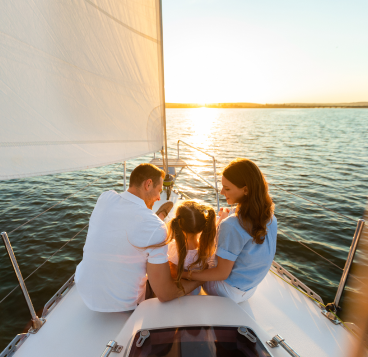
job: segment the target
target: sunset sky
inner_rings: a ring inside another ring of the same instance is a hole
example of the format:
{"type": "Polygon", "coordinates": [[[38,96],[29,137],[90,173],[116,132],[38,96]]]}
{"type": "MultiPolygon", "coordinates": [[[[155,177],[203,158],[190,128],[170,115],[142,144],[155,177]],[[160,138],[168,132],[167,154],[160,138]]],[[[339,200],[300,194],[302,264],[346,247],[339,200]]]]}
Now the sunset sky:
{"type": "Polygon", "coordinates": [[[231,102],[282,103],[320,102],[351,102],[368,101],[368,0],[310,0],[306,1],[294,0],[261,0],[255,1],[241,0],[163,0],[164,51],[166,95],[166,102],[192,103],[231,102]]]}

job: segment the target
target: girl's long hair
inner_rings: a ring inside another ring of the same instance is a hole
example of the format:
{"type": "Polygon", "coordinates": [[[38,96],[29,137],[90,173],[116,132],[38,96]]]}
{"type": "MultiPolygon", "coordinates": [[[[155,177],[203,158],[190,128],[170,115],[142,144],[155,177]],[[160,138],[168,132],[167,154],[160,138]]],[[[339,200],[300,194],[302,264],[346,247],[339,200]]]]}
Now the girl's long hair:
{"type": "Polygon", "coordinates": [[[200,270],[204,270],[206,266],[206,260],[213,255],[215,248],[216,224],[216,215],[214,210],[211,206],[202,205],[194,201],[185,201],[176,209],[176,217],[169,222],[168,227],[168,238],[171,240],[175,239],[178,256],[177,277],[175,282],[179,283],[184,269],[184,264],[187,253],[187,241],[183,232],[191,234],[196,234],[200,233],[197,260],[188,266],[188,271],[196,265],[200,266],[200,270]]]}
{"type": "Polygon", "coordinates": [[[240,225],[253,237],[253,241],[257,244],[263,244],[267,231],[267,224],[272,219],[274,211],[274,204],[269,194],[267,181],[257,165],[250,160],[239,158],[232,161],[223,171],[223,176],[232,183],[239,188],[247,187],[248,192],[238,204],[236,212],[240,225]],[[251,221],[251,225],[250,229],[248,228],[246,222],[251,221]]]}
{"type": "Polygon", "coordinates": [[[176,217],[171,220],[168,224],[168,234],[166,240],[161,243],[142,248],[144,249],[161,247],[175,240],[178,255],[177,276],[175,281],[178,287],[182,288],[180,281],[184,268],[184,264],[187,253],[187,241],[183,232],[191,234],[196,234],[201,233],[199,240],[198,256],[197,260],[188,267],[189,270],[197,265],[203,270],[206,268],[206,260],[214,254],[215,248],[216,224],[216,215],[214,209],[210,206],[200,204],[194,201],[187,200],[181,203],[176,210],[176,217]]]}

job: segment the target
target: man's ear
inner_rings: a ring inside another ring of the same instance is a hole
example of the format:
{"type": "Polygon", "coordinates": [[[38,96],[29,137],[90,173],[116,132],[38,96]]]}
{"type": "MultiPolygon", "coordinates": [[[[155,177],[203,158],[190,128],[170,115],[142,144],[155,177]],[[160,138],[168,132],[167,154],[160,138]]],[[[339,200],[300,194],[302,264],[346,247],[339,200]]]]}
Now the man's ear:
{"type": "Polygon", "coordinates": [[[147,179],[144,183],[144,189],[147,191],[149,191],[151,187],[153,184],[153,183],[152,179],[147,179]]]}

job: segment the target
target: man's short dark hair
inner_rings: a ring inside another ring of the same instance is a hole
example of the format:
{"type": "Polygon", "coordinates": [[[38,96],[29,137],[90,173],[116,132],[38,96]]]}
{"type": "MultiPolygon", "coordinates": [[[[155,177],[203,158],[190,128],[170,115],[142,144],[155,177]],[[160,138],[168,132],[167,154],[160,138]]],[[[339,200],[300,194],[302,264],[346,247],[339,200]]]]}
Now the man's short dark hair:
{"type": "Polygon", "coordinates": [[[138,165],[132,172],[130,176],[129,187],[133,186],[137,187],[141,186],[143,182],[149,179],[151,179],[153,182],[154,187],[161,182],[160,181],[160,177],[164,178],[165,176],[165,172],[157,167],[151,164],[147,163],[143,163],[143,164],[138,165]]]}

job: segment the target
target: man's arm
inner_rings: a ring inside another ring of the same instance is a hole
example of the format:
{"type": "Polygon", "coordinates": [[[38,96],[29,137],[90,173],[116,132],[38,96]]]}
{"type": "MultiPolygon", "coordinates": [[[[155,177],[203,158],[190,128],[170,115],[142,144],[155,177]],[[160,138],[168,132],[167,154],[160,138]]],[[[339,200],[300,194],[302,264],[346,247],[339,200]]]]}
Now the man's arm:
{"type": "MultiPolygon", "coordinates": [[[[231,272],[235,262],[217,256],[218,263],[216,267],[209,269],[204,270],[200,272],[192,272],[191,279],[195,281],[221,281],[227,279],[231,272]]],[[[182,278],[188,279],[190,276],[188,272],[183,272],[182,278]]]]}
{"type": "Polygon", "coordinates": [[[174,299],[184,295],[192,291],[203,283],[199,281],[190,281],[182,280],[182,285],[185,291],[185,292],[181,289],[178,288],[171,276],[169,264],[168,262],[161,264],[157,264],[147,263],[147,273],[150,284],[154,292],[157,297],[161,302],[170,301],[174,299]]]}

